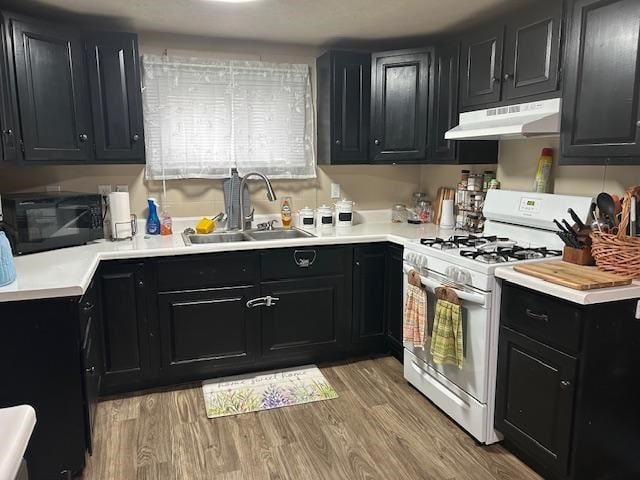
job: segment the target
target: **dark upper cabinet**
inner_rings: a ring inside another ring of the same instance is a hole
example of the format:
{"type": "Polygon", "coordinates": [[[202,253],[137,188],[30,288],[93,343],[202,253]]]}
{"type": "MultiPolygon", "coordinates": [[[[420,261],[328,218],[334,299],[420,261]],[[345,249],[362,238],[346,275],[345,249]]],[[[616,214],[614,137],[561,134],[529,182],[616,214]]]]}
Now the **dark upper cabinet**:
{"type": "Polygon", "coordinates": [[[331,51],[326,53],[317,60],[318,89],[318,163],[338,165],[343,164],[365,164],[369,162],[371,70],[371,56],[367,53],[331,51]]]}
{"type": "Polygon", "coordinates": [[[563,8],[563,2],[558,0],[547,2],[542,9],[538,3],[534,9],[520,12],[507,24],[504,49],[503,86],[502,96],[504,100],[511,100],[543,93],[557,91],[559,87],[560,41],[562,28],[563,8]]]}
{"type": "Polygon", "coordinates": [[[140,85],[139,58],[136,35],[123,33],[105,33],[85,37],[93,121],[96,162],[119,162],[144,163],[144,148],[143,125],[140,85]]]}
{"type": "Polygon", "coordinates": [[[14,69],[14,63],[8,59],[13,58],[12,51],[12,43],[9,33],[10,27],[3,17],[0,21],[0,161],[14,162],[20,158],[21,152],[19,143],[21,138],[17,112],[17,105],[15,92],[14,69]]]}
{"type": "Polygon", "coordinates": [[[403,249],[401,246],[390,244],[387,249],[387,253],[385,273],[385,303],[387,335],[388,346],[391,351],[398,359],[402,360],[403,354],[403,284],[404,280],[403,263],[403,249]]]}
{"type": "Polygon", "coordinates": [[[77,30],[25,19],[11,19],[17,91],[22,129],[25,161],[68,162],[85,162],[91,160],[93,153],[93,141],[86,69],[83,46],[77,30]]]}
{"type": "Polygon", "coordinates": [[[292,359],[303,362],[314,361],[320,358],[330,358],[346,346],[348,339],[349,316],[351,312],[345,275],[334,275],[267,282],[261,283],[261,296],[270,296],[276,298],[273,305],[259,307],[262,311],[262,354],[262,361],[292,359]]]}
{"type": "Polygon", "coordinates": [[[498,377],[497,384],[495,425],[511,441],[523,448],[534,458],[560,475],[565,475],[568,471],[574,401],[574,394],[577,359],[527,337],[506,327],[502,327],[500,332],[498,377]]]}
{"type": "Polygon", "coordinates": [[[109,393],[120,390],[134,390],[138,384],[146,379],[150,372],[149,333],[147,318],[147,308],[144,263],[104,263],[98,274],[100,301],[102,308],[102,324],[104,363],[104,373],[102,381],[102,392],[109,393]]]}
{"type": "Polygon", "coordinates": [[[247,308],[247,301],[258,297],[259,289],[254,286],[232,287],[162,293],[158,294],[160,330],[163,370],[171,375],[191,378],[203,378],[214,373],[221,367],[245,366],[254,362],[259,354],[260,328],[260,308],[247,308]]]}
{"type": "Polygon", "coordinates": [[[469,34],[462,39],[462,55],[461,62],[462,68],[460,96],[461,107],[465,108],[488,104],[497,103],[500,99],[501,94],[502,60],[504,41],[504,24],[490,26],[469,34]]]}
{"type": "Polygon", "coordinates": [[[356,344],[361,344],[369,348],[384,347],[386,343],[386,335],[387,331],[385,305],[386,289],[385,281],[386,261],[386,244],[375,244],[373,245],[361,246],[354,248],[353,305],[352,341],[356,344]]]}
{"type": "Polygon", "coordinates": [[[536,3],[534,7],[527,7],[466,34],[462,39],[460,107],[463,111],[503,104],[520,103],[559,95],[560,83],[560,55],[563,20],[563,0],[545,0],[536,3]]]}
{"type": "Polygon", "coordinates": [[[459,74],[460,46],[459,42],[454,41],[440,46],[435,49],[434,88],[433,124],[430,130],[432,137],[430,143],[432,150],[429,163],[440,164],[484,164],[497,163],[498,155],[498,141],[457,141],[444,139],[447,131],[457,126],[459,121],[458,95],[459,91],[459,74]]]}
{"type": "Polygon", "coordinates": [[[372,141],[370,153],[372,163],[425,163],[427,159],[427,142],[429,123],[429,114],[433,96],[432,90],[433,78],[431,72],[433,48],[376,53],[372,55],[372,141]]]}
{"type": "Polygon", "coordinates": [[[570,21],[565,60],[564,93],[561,142],[562,157],[561,164],[594,164],[637,163],[640,155],[640,3],[636,0],[576,0],[571,2],[569,11],[570,21]]]}

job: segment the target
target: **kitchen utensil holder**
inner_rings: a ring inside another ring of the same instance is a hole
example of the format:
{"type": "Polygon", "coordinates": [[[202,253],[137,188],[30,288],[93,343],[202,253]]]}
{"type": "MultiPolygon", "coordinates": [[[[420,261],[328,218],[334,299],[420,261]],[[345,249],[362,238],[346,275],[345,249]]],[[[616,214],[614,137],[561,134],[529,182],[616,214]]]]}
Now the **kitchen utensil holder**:
{"type": "Polygon", "coordinates": [[[563,254],[562,259],[566,262],[584,266],[590,266],[595,265],[595,261],[592,255],[590,246],[586,246],[579,249],[567,246],[565,246],[563,250],[563,254]]]}
{"type": "Polygon", "coordinates": [[[592,242],[592,253],[597,266],[600,270],[618,274],[627,278],[636,278],[640,277],[640,237],[626,235],[626,231],[629,224],[630,204],[631,204],[630,197],[640,195],[640,186],[636,186],[628,189],[624,196],[624,199],[620,223],[617,229],[617,233],[608,233],[595,231],[591,234],[592,242]]]}

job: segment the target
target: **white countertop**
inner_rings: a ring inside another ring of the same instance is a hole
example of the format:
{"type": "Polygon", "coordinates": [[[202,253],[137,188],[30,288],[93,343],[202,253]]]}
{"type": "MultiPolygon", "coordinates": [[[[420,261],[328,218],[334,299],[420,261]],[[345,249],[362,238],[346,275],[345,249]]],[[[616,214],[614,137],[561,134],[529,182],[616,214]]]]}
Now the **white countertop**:
{"type": "Polygon", "coordinates": [[[27,404],[18,406],[0,409],[0,456],[0,480],[14,480],[19,469],[30,438],[36,423],[36,417],[34,409],[27,404]]]}
{"type": "Polygon", "coordinates": [[[500,267],[495,270],[496,277],[524,287],[582,305],[587,305],[640,298],[640,280],[634,280],[631,285],[618,287],[603,288],[588,290],[578,290],[551,283],[536,277],[515,271],[512,267],[500,267]]]}
{"type": "MultiPolygon", "coordinates": [[[[265,249],[305,246],[375,242],[388,241],[402,244],[411,239],[437,235],[438,227],[432,224],[419,225],[395,224],[374,217],[374,221],[370,221],[350,227],[329,229],[320,231],[308,230],[317,237],[284,240],[235,242],[185,246],[180,233],[175,233],[171,236],[147,236],[139,233],[134,239],[115,242],[103,240],[87,245],[15,257],[17,280],[11,284],[0,288],[0,302],[74,296],[80,296],[85,292],[101,260],[148,258],[152,257],[197,254],[212,252],[265,249]]],[[[173,231],[179,231],[176,224],[173,231]]]]}

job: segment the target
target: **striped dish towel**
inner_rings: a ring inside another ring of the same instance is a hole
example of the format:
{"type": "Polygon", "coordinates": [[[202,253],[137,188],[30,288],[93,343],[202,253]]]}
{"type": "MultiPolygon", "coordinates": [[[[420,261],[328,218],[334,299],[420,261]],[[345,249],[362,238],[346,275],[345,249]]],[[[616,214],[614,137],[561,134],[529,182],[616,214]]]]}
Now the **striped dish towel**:
{"type": "MultiPolygon", "coordinates": [[[[404,310],[403,323],[403,341],[413,345],[416,348],[422,348],[425,340],[425,333],[427,329],[427,296],[425,290],[420,286],[416,285],[414,279],[418,272],[412,271],[408,273],[409,279],[404,310]]],[[[417,277],[419,283],[419,274],[417,277]]]]}
{"type": "Polygon", "coordinates": [[[436,364],[452,364],[461,369],[464,363],[464,353],[462,320],[461,309],[454,291],[450,289],[439,288],[435,290],[438,298],[436,305],[432,335],[430,352],[436,364]],[[443,290],[447,290],[450,292],[438,292],[443,290]]]}

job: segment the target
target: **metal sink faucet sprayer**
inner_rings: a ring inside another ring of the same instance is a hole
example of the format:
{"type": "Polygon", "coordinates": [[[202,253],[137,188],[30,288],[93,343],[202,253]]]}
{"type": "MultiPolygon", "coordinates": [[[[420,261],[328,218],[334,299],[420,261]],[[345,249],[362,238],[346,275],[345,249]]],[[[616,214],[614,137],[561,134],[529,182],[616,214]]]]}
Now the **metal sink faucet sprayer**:
{"type": "Polygon", "coordinates": [[[250,177],[255,176],[261,178],[265,183],[267,190],[267,197],[269,201],[274,202],[277,198],[275,192],[271,183],[267,176],[259,172],[250,172],[245,174],[240,184],[240,202],[239,207],[240,223],[240,231],[245,231],[248,222],[250,228],[254,215],[254,210],[253,207],[249,215],[245,217],[244,212],[244,196],[243,194],[246,182],[250,177]]]}

